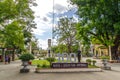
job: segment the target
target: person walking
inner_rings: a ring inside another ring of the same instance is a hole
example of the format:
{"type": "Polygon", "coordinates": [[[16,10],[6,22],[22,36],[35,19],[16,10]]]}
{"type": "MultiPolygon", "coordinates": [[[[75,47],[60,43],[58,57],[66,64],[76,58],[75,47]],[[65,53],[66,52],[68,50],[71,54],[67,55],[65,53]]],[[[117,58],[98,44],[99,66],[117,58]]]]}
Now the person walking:
{"type": "Polygon", "coordinates": [[[7,64],[8,60],[8,56],[6,54],[5,59],[5,64],[7,64]]]}
{"type": "Polygon", "coordinates": [[[8,56],[8,62],[10,65],[11,58],[12,57],[8,56]]]}

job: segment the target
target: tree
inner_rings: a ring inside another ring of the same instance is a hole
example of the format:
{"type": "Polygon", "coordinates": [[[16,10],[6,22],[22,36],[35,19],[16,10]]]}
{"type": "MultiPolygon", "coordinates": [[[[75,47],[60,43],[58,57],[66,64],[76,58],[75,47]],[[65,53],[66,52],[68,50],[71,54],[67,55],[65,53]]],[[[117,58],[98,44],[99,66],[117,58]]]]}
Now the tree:
{"type": "Polygon", "coordinates": [[[2,39],[4,40],[2,42],[6,45],[4,47],[8,48],[12,48],[13,51],[12,56],[12,60],[14,60],[15,49],[19,49],[23,50],[24,48],[24,36],[22,30],[22,28],[20,27],[18,22],[16,21],[15,21],[10,24],[6,26],[5,27],[2,32],[3,32],[4,37],[2,39]]]}
{"type": "Polygon", "coordinates": [[[76,23],[76,21],[75,23],[73,18],[69,18],[66,17],[62,18],[61,18],[58,25],[55,30],[55,35],[59,37],[57,37],[58,39],[59,44],[63,44],[66,45],[67,49],[68,54],[69,53],[74,52],[72,50],[72,46],[76,44],[77,41],[75,37],[76,33],[76,25],[75,27],[76,23]]]}
{"type": "Polygon", "coordinates": [[[117,52],[119,44],[120,44],[120,33],[119,35],[120,31],[120,8],[119,3],[120,5],[120,0],[71,0],[71,4],[72,3],[78,6],[78,15],[80,16],[81,20],[79,25],[78,26],[78,33],[83,40],[87,41],[91,41],[92,38],[94,38],[100,41],[100,43],[106,46],[107,47],[111,46],[112,58],[113,59],[117,59],[117,57],[118,57],[116,52],[117,52]]]}
{"type": "Polygon", "coordinates": [[[30,42],[32,37],[32,32],[31,34],[33,27],[35,30],[36,26],[35,28],[36,25],[34,21],[33,22],[34,18],[34,14],[33,16],[34,12],[31,10],[30,5],[35,3],[34,2],[33,0],[19,0],[17,6],[16,7],[18,12],[20,13],[18,17],[17,18],[17,19],[20,23],[22,26],[20,27],[23,27],[24,39],[25,37],[24,41],[25,40],[24,42],[26,45],[30,42]]]}
{"type": "Polygon", "coordinates": [[[14,0],[1,0],[0,3],[0,24],[3,23],[5,23],[6,20],[8,20],[16,18],[19,14],[16,8],[16,4],[15,4],[14,0]]]}
{"type": "Polygon", "coordinates": [[[36,51],[39,52],[38,42],[38,38],[37,40],[34,36],[33,39],[31,41],[31,46],[32,52],[31,50],[32,54],[34,54],[34,50],[38,50],[36,51]]]}
{"type": "Polygon", "coordinates": [[[67,46],[64,44],[59,44],[55,46],[52,46],[51,50],[55,52],[53,53],[61,53],[69,51],[67,50],[67,46]]]}
{"type": "Polygon", "coordinates": [[[34,2],[34,0],[0,0],[0,34],[1,40],[0,38],[0,43],[3,43],[4,47],[11,48],[17,48],[21,49],[20,51],[24,49],[25,44],[24,44],[26,41],[26,45],[28,41],[29,43],[32,37],[32,33],[31,33],[33,28],[37,28],[35,26],[34,20],[33,22],[34,16],[33,14],[35,13],[31,10],[30,5],[32,5],[34,2]]]}
{"type": "Polygon", "coordinates": [[[24,36],[22,30],[22,28],[20,27],[18,22],[15,21],[5,27],[3,31],[4,37],[4,42],[6,47],[13,48],[18,48],[19,47],[21,49],[25,48],[24,47],[24,36]]]}
{"type": "MultiPolygon", "coordinates": [[[[24,39],[26,44],[31,41],[32,36],[32,32],[31,34],[33,28],[37,28],[35,26],[35,24],[33,20],[34,18],[33,13],[35,13],[31,10],[30,5],[34,3],[34,1],[32,0],[1,0],[0,3],[0,28],[1,26],[0,33],[0,37],[1,35],[3,39],[5,37],[3,36],[7,34],[3,34],[5,33],[2,31],[6,29],[4,28],[8,29],[6,27],[10,26],[8,25],[13,25],[13,26],[11,27],[15,27],[17,26],[21,27],[22,31],[24,35],[24,39]],[[17,24],[17,25],[15,24],[14,26],[13,24],[15,21],[17,24]]],[[[11,32],[13,31],[14,33],[14,30],[11,30],[11,32]]],[[[5,38],[7,38],[6,36],[5,38]]]]}

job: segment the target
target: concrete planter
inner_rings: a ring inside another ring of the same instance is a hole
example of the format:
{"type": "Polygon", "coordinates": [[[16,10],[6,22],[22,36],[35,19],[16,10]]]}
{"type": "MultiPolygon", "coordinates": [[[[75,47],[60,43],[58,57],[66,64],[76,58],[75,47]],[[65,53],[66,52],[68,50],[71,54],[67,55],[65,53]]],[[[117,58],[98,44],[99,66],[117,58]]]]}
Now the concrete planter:
{"type": "Polygon", "coordinates": [[[35,72],[38,73],[40,69],[41,68],[35,68],[35,72]]]}
{"type": "Polygon", "coordinates": [[[22,61],[22,65],[23,67],[24,68],[20,69],[20,73],[28,73],[29,72],[29,68],[27,66],[29,65],[29,61],[22,61]]]}
{"type": "Polygon", "coordinates": [[[107,65],[108,61],[107,59],[103,59],[102,62],[103,66],[102,69],[107,70],[111,70],[111,67],[107,65]]]}

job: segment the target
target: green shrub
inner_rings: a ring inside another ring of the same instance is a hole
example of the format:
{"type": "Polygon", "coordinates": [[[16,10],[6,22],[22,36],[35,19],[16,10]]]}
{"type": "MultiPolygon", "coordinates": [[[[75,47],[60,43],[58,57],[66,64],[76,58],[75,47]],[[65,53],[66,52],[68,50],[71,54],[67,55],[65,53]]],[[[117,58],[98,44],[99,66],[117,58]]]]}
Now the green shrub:
{"type": "Polygon", "coordinates": [[[46,58],[46,60],[50,62],[54,62],[55,60],[55,58],[51,58],[53,57],[50,58],[46,58]]]}
{"type": "Polygon", "coordinates": [[[38,63],[37,66],[37,68],[49,68],[50,66],[51,65],[47,63],[49,62],[41,62],[43,63],[38,63]]]}
{"type": "Polygon", "coordinates": [[[50,66],[52,62],[55,62],[55,58],[51,57],[50,58],[46,58],[46,59],[50,64],[50,66]]]}
{"type": "Polygon", "coordinates": [[[42,66],[39,64],[37,64],[37,68],[40,68],[42,66]]]}
{"type": "Polygon", "coordinates": [[[41,60],[41,58],[38,59],[41,60]]]}
{"type": "Polygon", "coordinates": [[[42,68],[48,68],[50,66],[46,64],[48,63],[44,62],[42,66],[42,68]]]}
{"type": "Polygon", "coordinates": [[[91,59],[86,59],[86,61],[90,66],[92,61],[91,59]]]}
{"type": "Polygon", "coordinates": [[[103,60],[104,59],[105,59],[109,60],[109,56],[102,56],[99,58],[103,60]]]}
{"type": "Polygon", "coordinates": [[[50,64],[47,60],[32,60],[32,65],[36,65],[36,67],[39,63],[41,66],[44,64],[45,61],[47,65],[51,65],[50,64]]]}
{"type": "Polygon", "coordinates": [[[26,53],[22,54],[19,58],[20,59],[23,61],[27,61],[35,59],[34,58],[34,56],[33,55],[28,53],[26,53]]]}

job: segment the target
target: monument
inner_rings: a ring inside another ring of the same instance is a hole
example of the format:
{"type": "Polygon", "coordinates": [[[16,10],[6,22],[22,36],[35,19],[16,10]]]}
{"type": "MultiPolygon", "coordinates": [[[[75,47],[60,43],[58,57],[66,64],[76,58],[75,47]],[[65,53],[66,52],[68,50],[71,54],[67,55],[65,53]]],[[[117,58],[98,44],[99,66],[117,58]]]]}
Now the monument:
{"type": "MultiPolygon", "coordinates": [[[[75,53],[69,53],[71,54],[64,53],[62,54],[58,53],[57,55],[58,59],[58,62],[56,62],[52,63],[52,66],[50,67],[55,68],[88,68],[88,64],[86,63],[77,62],[77,57],[75,53]]],[[[79,60],[80,60],[80,59],[79,58],[79,60]]]]}

